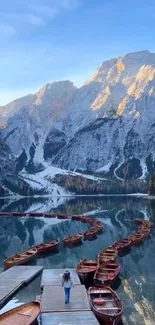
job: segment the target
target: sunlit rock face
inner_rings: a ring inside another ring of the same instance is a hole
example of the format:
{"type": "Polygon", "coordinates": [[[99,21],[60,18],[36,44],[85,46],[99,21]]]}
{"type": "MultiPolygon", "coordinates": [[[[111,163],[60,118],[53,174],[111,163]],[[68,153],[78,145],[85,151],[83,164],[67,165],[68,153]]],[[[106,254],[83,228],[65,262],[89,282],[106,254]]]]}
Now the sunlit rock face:
{"type": "Polygon", "coordinates": [[[85,171],[92,173],[100,173],[123,179],[132,179],[145,178],[152,169],[154,165],[154,151],[155,139],[154,135],[155,127],[155,54],[148,51],[142,51],[129,54],[103,62],[91,78],[86,81],[82,87],[78,89],[69,81],[61,81],[45,85],[39,92],[34,95],[30,95],[13,102],[4,107],[0,108],[2,119],[5,115],[6,124],[3,128],[2,135],[10,147],[13,154],[18,158],[24,150],[27,156],[27,163],[35,164],[39,163],[43,164],[48,161],[48,163],[63,168],[85,171]],[[31,158],[32,146],[34,151],[31,158]],[[135,172],[132,171],[136,168],[135,172]]]}

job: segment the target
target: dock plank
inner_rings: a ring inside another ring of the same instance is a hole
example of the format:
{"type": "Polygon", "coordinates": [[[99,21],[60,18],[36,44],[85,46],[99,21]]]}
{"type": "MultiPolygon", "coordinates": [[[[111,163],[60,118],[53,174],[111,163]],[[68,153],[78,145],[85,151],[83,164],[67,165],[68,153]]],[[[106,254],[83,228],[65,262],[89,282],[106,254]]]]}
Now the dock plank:
{"type": "Polygon", "coordinates": [[[22,265],[20,266],[14,266],[5,271],[1,273],[0,274],[0,281],[6,280],[10,280],[15,279],[19,281],[20,282],[24,282],[29,283],[32,279],[38,275],[43,271],[43,267],[41,266],[28,266],[22,265]]]}
{"type": "Polygon", "coordinates": [[[92,312],[90,311],[78,311],[76,312],[70,312],[54,313],[42,314],[41,317],[41,325],[64,325],[87,325],[85,324],[93,325],[97,325],[99,324],[96,318],[92,312]]]}
{"type": "Polygon", "coordinates": [[[75,311],[80,310],[84,311],[85,310],[90,311],[90,307],[85,287],[82,285],[78,285],[71,289],[71,295],[70,302],[69,304],[65,304],[64,297],[64,288],[60,287],[50,286],[44,286],[41,301],[41,313],[52,312],[75,311]]]}
{"type": "Polygon", "coordinates": [[[0,274],[0,308],[2,308],[15,294],[17,292],[23,287],[27,285],[42,272],[43,268],[44,267],[36,266],[15,266],[1,273],[0,274]]]}
{"type": "MultiPolygon", "coordinates": [[[[65,270],[63,269],[44,269],[43,272],[41,282],[41,288],[45,287],[43,286],[51,285],[60,286],[61,284],[62,276],[65,270]]],[[[75,269],[69,269],[74,285],[81,285],[80,280],[77,274],[75,269]]]]}

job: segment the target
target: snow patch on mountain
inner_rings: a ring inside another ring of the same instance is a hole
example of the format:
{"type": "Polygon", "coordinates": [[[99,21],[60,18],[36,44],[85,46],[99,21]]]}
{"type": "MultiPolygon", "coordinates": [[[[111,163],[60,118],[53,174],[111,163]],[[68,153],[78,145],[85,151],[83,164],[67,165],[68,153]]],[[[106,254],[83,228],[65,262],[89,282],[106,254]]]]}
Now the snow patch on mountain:
{"type": "Polygon", "coordinates": [[[1,133],[15,156],[19,158],[25,149],[27,160],[24,167],[28,166],[31,167],[35,164],[40,163],[44,166],[45,161],[63,169],[92,173],[96,171],[108,173],[111,172],[114,177],[120,180],[124,179],[123,172],[129,180],[131,172],[131,178],[144,178],[148,170],[146,170],[146,161],[151,153],[154,158],[155,137],[154,139],[155,125],[155,116],[154,112],[155,102],[155,54],[148,51],[142,51],[140,52],[130,53],[123,56],[105,61],[97,70],[94,74],[82,87],[78,89],[69,81],[54,82],[46,85],[36,93],[34,98],[30,97],[21,99],[8,104],[8,114],[6,109],[7,124],[1,133]],[[120,170],[123,163],[123,171],[120,170]]]}

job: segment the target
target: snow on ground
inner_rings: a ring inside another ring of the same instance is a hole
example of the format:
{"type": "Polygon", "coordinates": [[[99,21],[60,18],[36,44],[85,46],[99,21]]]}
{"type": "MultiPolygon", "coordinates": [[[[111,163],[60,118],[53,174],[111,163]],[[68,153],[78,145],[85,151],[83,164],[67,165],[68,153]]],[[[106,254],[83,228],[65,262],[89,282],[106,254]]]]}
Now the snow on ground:
{"type": "Polygon", "coordinates": [[[146,161],[141,159],[140,161],[140,165],[142,170],[142,176],[137,179],[145,179],[148,172],[147,169],[147,167],[145,162],[146,161]]]}
{"type": "Polygon", "coordinates": [[[55,195],[59,195],[64,196],[62,195],[67,195],[72,194],[68,192],[61,187],[54,183],[51,183],[52,180],[57,174],[75,176],[81,176],[85,178],[97,181],[104,180],[104,178],[94,177],[96,176],[82,174],[77,172],[75,172],[68,170],[62,169],[52,166],[50,166],[46,165],[46,168],[42,171],[35,174],[29,174],[25,171],[24,171],[20,174],[25,181],[32,187],[38,189],[47,189],[50,194],[55,195]]]}
{"type": "Polygon", "coordinates": [[[123,179],[118,176],[117,175],[116,173],[119,168],[121,167],[124,162],[123,162],[119,163],[119,164],[114,171],[114,174],[117,179],[122,181],[123,179]]]}
{"type": "Polygon", "coordinates": [[[145,209],[138,210],[140,209],[137,210],[142,213],[144,216],[144,220],[149,220],[150,218],[146,207],[145,209]]]}
{"type": "Polygon", "coordinates": [[[109,163],[102,167],[96,170],[96,172],[109,172],[109,170],[112,164],[112,161],[109,162],[109,163]]]}
{"type": "Polygon", "coordinates": [[[86,212],[87,213],[82,214],[84,217],[85,215],[88,216],[95,215],[97,213],[107,212],[109,210],[101,210],[101,208],[94,210],[86,212]]]}

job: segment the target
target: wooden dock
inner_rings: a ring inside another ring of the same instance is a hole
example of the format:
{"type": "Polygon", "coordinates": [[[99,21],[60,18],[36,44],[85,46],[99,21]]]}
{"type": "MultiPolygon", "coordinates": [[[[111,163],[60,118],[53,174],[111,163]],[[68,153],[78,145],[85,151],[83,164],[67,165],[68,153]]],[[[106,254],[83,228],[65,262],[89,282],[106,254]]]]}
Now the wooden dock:
{"type": "MultiPolygon", "coordinates": [[[[41,288],[43,288],[45,286],[60,286],[61,284],[62,278],[63,272],[64,274],[64,269],[44,269],[43,272],[41,282],[41,288]]],[[[73,280],[74,285],[79,285],[81,284],[78,276],[75,269],[69,269],[73,280]]]]}
{"type": "Polygon", "coordinates": [[[0,308],[4,307],[5,304],[23,287],[27,285],[41,273],[43,269],[43,267],[37,266],[15,266],[1,273],[0,274],[0,308]]]}
{"type": "Polygon", "coordinates": [[[77,274],[75,269],[69,269],[75,286],[71,290],[70,304],[65,304],[64,295],[64,289],[61,285],[61,281],[62,275],[65,270],[63,269],[53,269],[51,270],[44,270],[42,276],[41,285],[42,291],[43,289],[41,300],[41,325],[61,325],[59,324],[67,325],[87,325],[85,324],[93,325],[97,325],[99,324],[96,318],[90,308],[90,305],[88,299],[87,293],[84,285],[81,285],[77,274]]]}
{"type": "Polygon", "coordinates": [[[68,312],[54,313],[42,314],[41,324],[44,325],[67,325],[90,325],[97,325],[99,324],[96,318],[92,312],[91,311],[87,311],[83,312],[77,311],[79,312],[68,312]]]}
{"type": "Polygon", "coordinates": [[[90,307],[85,287],[82,285],[78,285],[71,289],[71,300],[70,304],[65,304],[64,301],[64,289],[60,286],[55,289],[55,287],[53,286],[45,286],[43,290],[43,293],[41,303],[41,310],[44,314],[45,311],[46,313],[51,312],[64,312],[69,310],[74,311],[82,310],[83,312],[84,310],[89,311],[90,307]]]}

